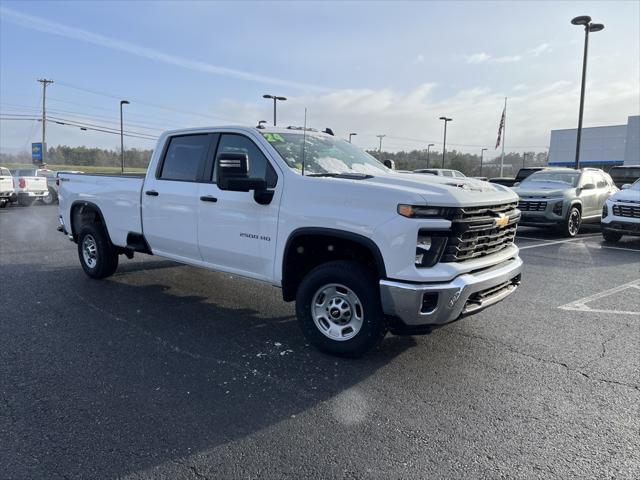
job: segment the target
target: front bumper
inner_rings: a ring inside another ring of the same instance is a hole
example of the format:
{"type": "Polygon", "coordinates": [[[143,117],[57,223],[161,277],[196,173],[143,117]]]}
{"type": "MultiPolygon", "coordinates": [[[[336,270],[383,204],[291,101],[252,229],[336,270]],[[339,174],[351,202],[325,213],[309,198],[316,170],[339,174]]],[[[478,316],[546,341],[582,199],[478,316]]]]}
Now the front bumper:
{"type": "Polygon", "coordinates": [[[518,256],[499,264],[476,273],[463,274],[446,283],[421,283],[417,284],[390,280],[380,280],[380,291],[383,310],[386,315],[400,321],[408,330],[429,327],[437,327],[456,320],[462,316],[475,313],[502,300],[515,291],[520,282],[523,262],[518,256]]]}
{"type": "Polygon", "coordinates": [[[616,216],[616,219],[613,219],[606,223],[601,223],[602,230],[622,233],[626,235],[640,236],[640,221],[618,220],[616,216]]]}

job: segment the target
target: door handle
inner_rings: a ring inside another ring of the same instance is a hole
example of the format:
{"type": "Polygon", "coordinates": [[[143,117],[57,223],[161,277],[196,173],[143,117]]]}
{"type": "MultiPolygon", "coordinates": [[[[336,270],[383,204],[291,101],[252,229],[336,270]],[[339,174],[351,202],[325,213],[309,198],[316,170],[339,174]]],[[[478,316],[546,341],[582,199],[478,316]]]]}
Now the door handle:
{"type": "Polygon", "coordinates": [[[145,191],[145,194],[149,196],[157,196],[160,194],[157,191],[153,190],[149,190],[145,191]]]}
{"type": "Polygon", "coordinates": [[[208,202],[215,203],[217,202],[217,198],[212,196],[201,196],[200,199],[202,201],[208,202]]]}

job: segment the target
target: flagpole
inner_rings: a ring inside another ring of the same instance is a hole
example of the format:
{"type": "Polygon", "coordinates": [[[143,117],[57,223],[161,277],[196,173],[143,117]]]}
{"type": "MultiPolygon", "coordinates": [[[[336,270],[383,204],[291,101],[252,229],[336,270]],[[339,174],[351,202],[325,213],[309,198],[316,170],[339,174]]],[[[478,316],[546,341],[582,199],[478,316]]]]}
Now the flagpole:
{"type": "Polygon", "coordinates": [[[504,176],[503,175],[504,160],[505,152],[506,127],[506,122],[507,114],[506,116],[507,101],[507,97],[505,97],[504,108],[504,121],[502,133],[502,151],[501,155],[500,172],[500,177],[504,176]]]}

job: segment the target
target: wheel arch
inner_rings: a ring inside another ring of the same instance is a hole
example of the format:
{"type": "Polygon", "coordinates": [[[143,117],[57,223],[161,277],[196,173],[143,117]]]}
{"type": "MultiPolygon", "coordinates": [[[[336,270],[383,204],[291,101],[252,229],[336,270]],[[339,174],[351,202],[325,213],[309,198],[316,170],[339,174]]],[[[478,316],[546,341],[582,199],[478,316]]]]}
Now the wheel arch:
{"type": "Polygon", "coordinates": [[[320,227],[304,227],[295,230],[288,236],[284,249],[282,265],[282,288],[284,301],[290,301],[295,299],[297,288],[304,275],[314,267],[331,260],[346,259],[362,260],[369,264],[380,279],[386,277],[386,269],[381,251],[374,241],[360,234],[343,230],[320,227]],[[304,259],[301,263],[293,261],[299,246],[310,244],[315,248],[337,244],[339,248],[320,252],[314,252],[323,254],[304,259]]]}
{"type": "Polygon", "coordinates": [[[110,241],[111,241],[107,225],[101,210],[95,203],[86,201],[79,200],[72,203],[70,210],[71,233],[75,242],[82,226],[87,223],[101,223],[110,241]]]}

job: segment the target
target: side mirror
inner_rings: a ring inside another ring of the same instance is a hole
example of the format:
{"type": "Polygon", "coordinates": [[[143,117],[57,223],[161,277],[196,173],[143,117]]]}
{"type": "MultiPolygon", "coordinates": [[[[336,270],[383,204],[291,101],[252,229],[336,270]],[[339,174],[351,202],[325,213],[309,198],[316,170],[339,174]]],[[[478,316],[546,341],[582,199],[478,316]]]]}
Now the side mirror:
{"type": "Polygon", "coordinates": [[[621,187],[622,190],[625,190],[630,188],[631,186],[631,184],[623,184],[621,187]]]}
{"type": "Polygon", "coordinates": [[[219,189],[230,191],[245,192],[254,191],[254,198],[257,203],[262,204],[269,204],[273,198],[274,192],[267,190],[266,180],[261,178],[249,178],[249,160],[247,154],[229,153],[222,153],[217,158],[217,165],[216,182],[219,189]]]}
{"type": "Polygon", "coordinates": [[[383,163],[386,167],[390,169],[395,170],[395,163],[393,160],[387,159],[383,161],[383,163]]]}
{"type": "Polygon", "coordinates": [[[592,183],[586,183],[588,184],[584,184],[581,188],[583,190],[588,190],[595,189],[595,185],[592,183]]]}

